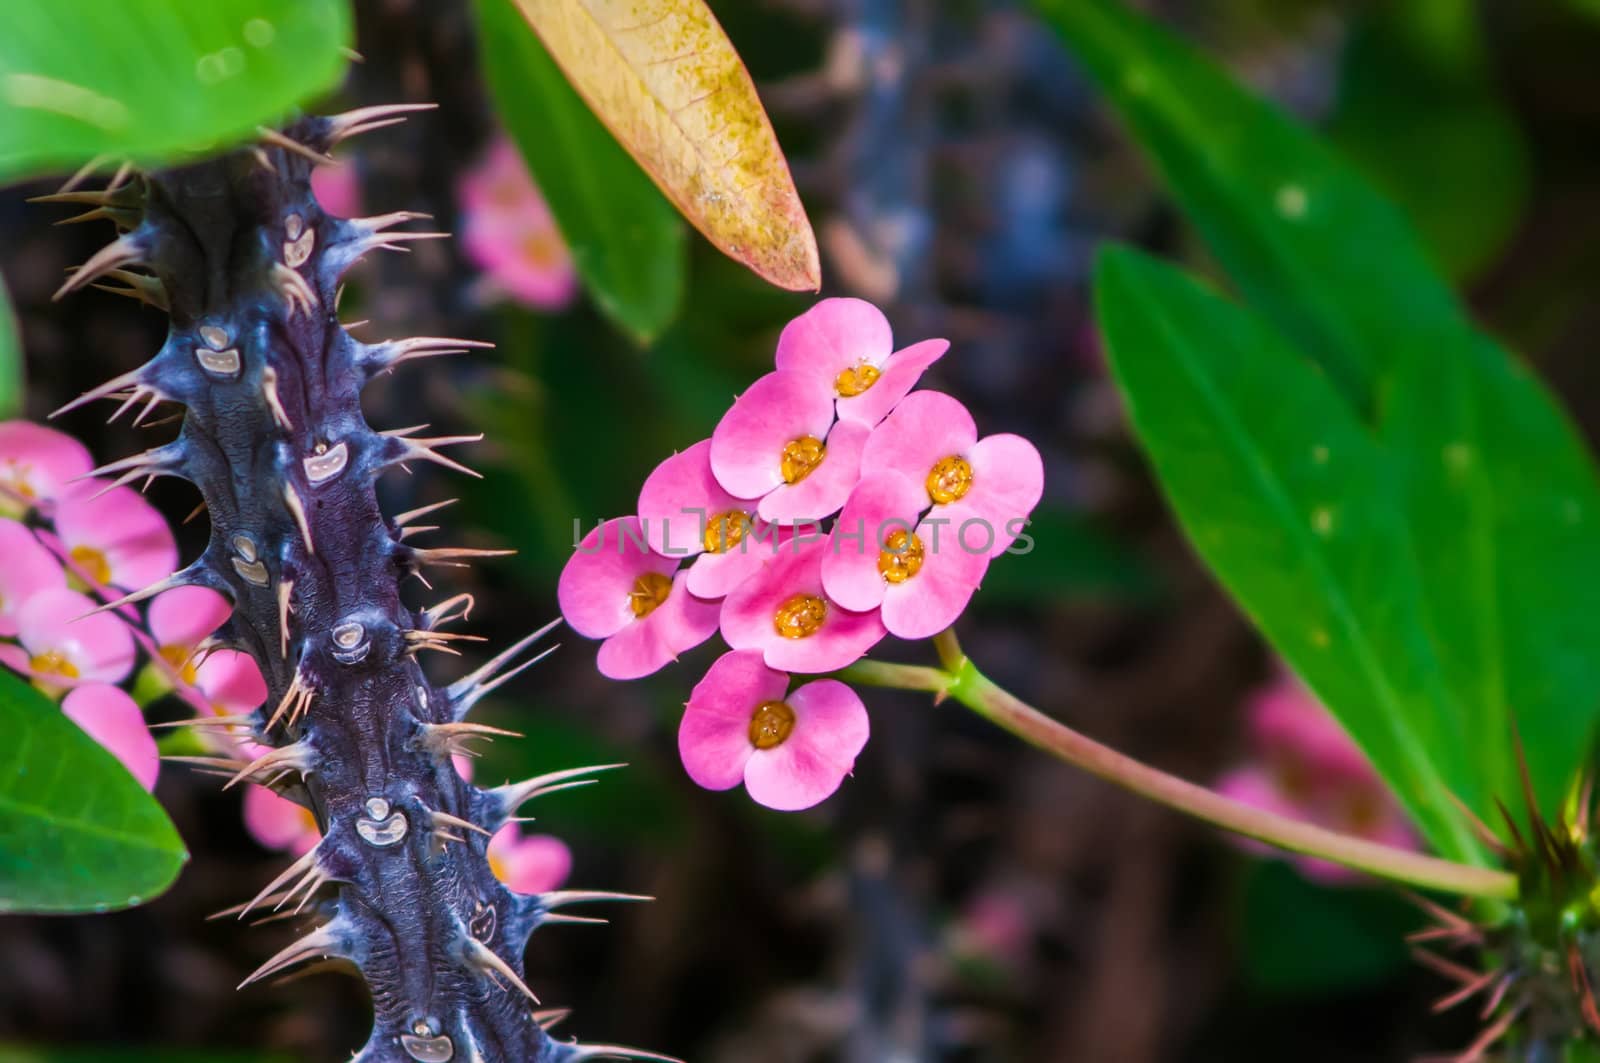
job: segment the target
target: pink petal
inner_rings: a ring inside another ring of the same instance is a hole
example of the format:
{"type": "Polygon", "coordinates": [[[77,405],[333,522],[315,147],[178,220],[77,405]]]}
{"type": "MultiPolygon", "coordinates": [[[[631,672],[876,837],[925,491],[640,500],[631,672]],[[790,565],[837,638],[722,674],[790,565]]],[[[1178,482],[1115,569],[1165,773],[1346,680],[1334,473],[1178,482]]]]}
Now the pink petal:
{"type": "Polygon", "coordinates": [[[62,712],[99,744],[117,758],[146,790],[152,790],[159,770],[159,756],[156,743],[146,724],[139,706],[129,695],[118,687],[101,684],[87,684],[70,691],[61,703],[62,712]]]}
{"type": "Polygon", "coordinates": [[[108,583],[130,590],[141,589],[170,575],[177,568],[177,548],[167,521],[139,492],[122,485],[100,494],[107,484],[92,480],[74,484],[60,499],[55,512],[55,529],[69,551],[80,547],[95,550],[104,557],[111,573],[108,583]]]}
{"type": "Polygon", "coordinates": [[[551,221],[508,217],[502,213],[470,216],[462,232],[462,246],[468,258],[484,269],[493,286],[521,304],[537,310],[552,312],[564,309],[577,293],[578,279],[569,251],[551,221]]]}
{"type": "Polygon", "coordinates": [[[760,653],[735,651],[722,655],[694,688],[687,703],[678,736],[679,752],[687,773],[698,785],[711,790],[724,790],[737,786],[744,776],[745,764],[755,750],[749,739],[750,723],[756,708],[765,701],[782,699],[789,677],[764,665],[760,653]]]}
{"type": "Polygon", "coordinates": [[[497,876],[510,890],[522,894],[539,894],[558,889],[569,876],[573,861],[571,850],[564,842],[552,835],[544,834],[523,835],[516,824],[508,824],[495,833],[488,845],[488,859],[497,876]]]}
{"type": "Polygon", "coordinates": [[[10,491],[40,502],[56,499],[70,480],[88,473],[94,465],[90,452],[80,443],[64,433],[26,421],[0,421],[0,490],[0,496],[10,491]]]}
{"type": "Polygon", "coordinates": [[[797,538],[789,548],[723,599],[720,628],[730,648],[761,651],[768,666],[790,672],[830,672],[855,661],[887,634],[877,611],[852,612],[828,600],[821,583],[821,559],[827,548],[825,539],[803,543],[797,538]],[[821,597],[827,604],[827,616],[818,630],[806,637],[791,639],[778,633],[774,621],[778,607],[797,594],[821,597]]]}
{"type": "Polygon", "coordinates": [[[77,677],[68,677],[55,673],[43,674],[27,671],[55,686],[69,687],[92,682],[116,683],[128,675],[135,660],[135,643],[126,625],[110,612],[88,615],[97,604],[78,592],[66,589],[52,589],[38,592],[28,600],[18,614],[19,637],[29,656],[35,657],[52,652],[61,655],[78,670],[77,677]]]}
{"type": "Polygon", "coordinates": [[[638,502],[638,515],[652,549],[667,557],[691,556],[704,552],[704,537],[711,521],[722,514],[734,511],[749,513],[755,508],[752,500],[738,499],[723,489],[712,473],[710,463],[711,440],[703,440],[663,461],[650,475],[642,486],[638,502]]]}
{"type": "Polygon", "coordinates": [[[797,716],[794,729],[787,741],[768,749],[754,751],[745,768],[745,784],[751,798],[764,806],[786,812],[812,807],[835,792],[864,746],[871,730],[863,702],[847,684],[834,680],[820,680],[798,688],[786,700],[797,716]]]}
{"type": "Polygon", "coordinates": [[[867,425],[839,422],[834,425],[826,440],[826,451],[822,462],[802,480],[793,484],[781,484],[760,500],[758,510],[763,519],[774,522],[819,520],[838,511],[859,479],[861,468],[861,455],[871,431],[867,425]]]}
{"type": "Polygon", "coordinates": [[[972,486],[966,496],[948,506],[949,516],[959,525],[969,519],[984,521],[992,531],[994,543],[989,552],[990,557],[999,556],[1014,542],[1043,493],[1043,467],[1039,452],[1027,439],[1011,434],[996,434],[980,440],[966,453],[973,470],[972,486]]]}
{"type": "Polygon", "coordinates": [[[686,585],[691,594],[709,600],[722,598],[757,572],[766,563],[774,558],[794,537],[794,528],[765,523],[758,519],[739,545],[722,554],[701,553],[687,571],[686,585]]]}
{"type": "Polygon", "coordinates": [[[597,655],[597,669],[609,678],[621,680],[638,678],[652,673],[676,659],[679,654],[704,642],[718,629],[719,607],[717,603],[695,598],[686,588],[684,575],[680,573],[674,580],[672,589],[665,601],[644,617],[631,617],[629,623],[602,643],[597,655]]]}
{"type": "Polygon", "coordinates": [[[670,575],[678,568],[678,561],[652,552],[644,545],[645,535],[637,517],[629,516],[608,521],[585,536],[563,570],[558,582],[558,601],[563,617],[574,630],[587,638],[606,638],[622,630],[635,620],[630,597],[638,578],[648,572],[670,575]]]}
{"type": "Polygon", "coordinates": [[[758,498],[784,483],[781,467],[783,450],[789,442],[807,436],[825,440],[833,421],[833,393],[808,376],[778,371],[759,378],[737,399],[713,432],[710,460],[717,481],[732,495],[742,498],[758,498]]]}
{"type": "Polygon", "coordinates": [[[243,803],[243,818],[247,831],[263,847],[302,855],[316,845],[320,836],[311,813],[302,806],[283,797],[268,788],[252,785],[246,792],[243,803]]]}
{"type": "Polygon", "coordinates": [[[841,371],[863,363],[880,366],[887,360],[892,349],[892,335],[889,323],[880,310],[866,301],[853,298],[829,298],[820,301],[809,310],[789,322],[782,331],[776,348],[775,363],[778,370],[799,372],[821,378],[831,387],[841,371]]]}
{"type": "Polygon", "coordinates": [[[35,593],[48,589],[65,587],[67,582],[65,573],[53,554],[23,524],[0,517],[0,637],[14,636],[18,631],[17,614],[28,599],[35,593]]]}
{"type": "Polygon", "coordinates": [[[976,426],[969,412],[960,402],[943,393],[924,390],[907,395],[873,432],[862,455],[863,472],[897,471],[917,484],[925,484],[930,471],[939,460],[952,455],[964,456],[977,441],[976,426]]]}
{"type": "Polygon", "coordinates": [[[926,491],[897,472],[871,473],[855,486],[833,526],[821,565],[822,584],[831,599],[848,609],[864,612],[881,606],[887,585],[878,565],[885,538],[897,530],[911,531],[916,528],[919,512],[927,505],[926,491]]]}
{"type": "Polygon", "coordinates": [[[340,218],[352,218],[361,214],[361,190],[356,163],[347,160],[336,163],[320,165],[313,168],[311,175],[312,190],[319,205],[326,214],[340,218]]]}
{"type": "Polygon", "coordinates": [[[920,380],[924,372],[949,349],[948,340],[932,339],[915,344],[891,355],[884,366],[880,378],[867,390],[856,396],[839,396],[836,401],[837,416],[842,420],[876,426],[908,395],[920,380]]]}
{"type": "Polygon", "coordinates": [[[205,587],[183,586],[161,593],[152,600],[147,613],[148,628],[158,646],[191,649],[217,630],[232,614],[232,606],[224,595],[205,587]]]}
{"type": "Polygon", "coordinates": [[[924,563],[918,572],[903,582],[887,586],[882,605],[883,622],[890,633],[907,640],[928,638],[951,626],[964,610],[979,586],[990,560],[987,553],[970,551],[948,537],[936,537],[925,522],[916,529],[924,545],[924,563]]]}
{"type": "Polygon", "coordinates": [[[213,652],[197,665],[195,684],[214,711],[221,715],[250,712],[261,706],[269,696],[269,690],[257,664],[248,654],[230,649],[220,649],[213,652]]]}
{"type": "Polygon", "coordinates": [[[1286,674],[1253,695],[1249,710],[1249,721],[1254,745],[1265,759],[1277,763],[1286,763],[1312,777],[1341,784],[1374,784],[1378,778],[1368,759],[1330,712],[1292,675],[1286,674]]]}

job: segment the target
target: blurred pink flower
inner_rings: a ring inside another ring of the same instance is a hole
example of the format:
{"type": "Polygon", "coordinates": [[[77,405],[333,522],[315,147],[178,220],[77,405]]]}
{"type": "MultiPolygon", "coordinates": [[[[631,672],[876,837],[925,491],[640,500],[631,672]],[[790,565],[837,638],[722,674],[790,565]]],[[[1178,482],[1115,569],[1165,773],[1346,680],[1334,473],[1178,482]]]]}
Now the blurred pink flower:
{"type": "Polygon", "coordinates": [[[222,594],[205,587],[185,586],[163,592],[152,599],[147,612],[147,627],[157,646],[159,655],[176,669],[181,670],[184,681],[192,684],[195,680],[195,663],[193,659],[197,647],[231,616],[232,606],[222,594]]]}
{"type": "Polygon", "coordinates": [[[135,642],[126,624],[111,613],[90,614],[97,604],[83,594],[65,588],[41,590],[30,597],[17,614],[18,636],[22,645],[0,644],[0,662],[53,688],[68,688],[87,683],[118,683],[130,673],[136,655],[135,642]]]}
{"type": "Polygon", "coordinates": [[[835,423],[833,395],[815,386],[815,377],[779,370],[761,377],[739,396],[713,432],[709,460],[718,483],[733,496],[758,499],[757,512],[768,521],[818,520],[838,511],[860,475],[862,452],[872,429],[855,421],[835,423]]]}
{"type": "Polygon", "coordinates": [[[257,843],[268,849],[284,851],[296,856],[303,855],[316,845],[321,837],[315,819],[309,809],[281,796],[267,787],[251,785],[245,794],[243,804],[243,818],[247,831],[257,843]]]}
{"type": "Polygon", "coordinates": [[[993,558],[1006,550],[1021,532],[1028,517],[1043,495],[1043,467],[1037,448],[1018,435],[998,434],[979,439],[972,416],[958,400],[937,391],[920,391],[907,396],[873,432],[862,454],[861,465],[866,472],[896,471],[925,488],[927,503],[939,511],[963,549],[981,550],[993,558]]]}
{"type": "Polygon", "coordinates": [[[488,844],[487,857],[492,872],[508,889],[520,894],[536,894],[558,889],[567,879],[574,861],[569,847],[556,836],[545,834],[523,834],[516,824],[507,824],[495,833],[488,844]]]}
{"type": "Polygon", "coordinates": [[[340,218],[352,218],[361,214],[361,191],[358,171],[355,163],[347,159],[335,163],[315,166],[311,174],[311,186],[318,204],[326,214],[340,218]]]}
{"type": "Polygon", "coordinates": [[[53,554],[43,546],[29,529],[16,521],[0,518],[0,637],[15,636],[18,630],[17,615],[29,598],[43,590],[65,587],[67,582],[65,573],[53,554]]]}
{"type": "Polygon", "coordinates": [[[857,660],[887,634],[878,610],[848,611],[829,597],[823,588],[821,566],[829,544],[822,538],[802,543],[797,538],[774,559],[729,594],[722,604],[720,624],[724,639],[732,649],[759,651],[769,667],[791,672],[814,673],[835,671],[857,660]]]}
{"type": "Polygon", "coordinates": [[[776,368],[809,378],[814,387],[834,401],[838,418],[874,427],[912,390],[925,370],[948,350],[949,342],[940,338],[921,342],[894,352],[890,325],[878,308],[863,300],[851,298],[830,298],[821,301],[793,320],[781,332],[776,351],[776,368]]]}
{"type": "Polygon", "coordinates": [[[103,481],[90,480],[74,484],[59,497],[54,516],[55,531],[65,552],[83,573],[100,586],[115,586],[127,590],[139,590],[173,574],[178,558],[175,541],[165,518],[138,492],[127,486],[108,487],[103,481]]]}
{"type": "Polygon", "coordinates": [[[58,497],[68,481],[88,473],[94,465],[90,452],[80,442],[61,432],[26,421],[0,421],[0,512],[11,512],[20,499],[34,503],[51,501],[58,497]]]}
{"type": "MultiPolygon", "coordinates": [[[[1253,760],[1227,774],[1217,785],[1218,792],[1253,806],[1398,848],[1417,849],[1418,837],[1394,798],[1369,761],[1332,716],[1295,678],[1285,675],[1253,695],[1248,711],[1253,760]]],[[[1292,857],[1292,861],[1309,879],[1335,885],[1361,880],[1360,874],[1334,864],[1306,857],[1292,857]]],[[[1260,844],[1241,839],[1238,844],[1254,851],[1267,852],[1260,844]]]]}
{"type": "Polygon", "coordinates": [[[790,677],[764,664],[759,653],[735,651],[719,657],[691,693],[679,730],[679,751],[687,773],[699,786],[724,791],[743,782],[750,797],[758,803],[781,812],[810,808],[836,792],[869,738],[870,723],[863,702],[847,684],[826,678],[806,684],[785,695],[790,677]]]}
{"type": "Polygon", "coordinates": [[[558,600],[562,614],[571,628],[587,638],[603,639],[596,662],[601,673],[613,679],[631,679],[653,673],[685,651],[705,641],[717,629],[718,606],[689,594],[676,558],[663,557],[647,548],[638,517],[629,516],[608,521],[587,534],[562,571],[558,584],[558,600]]]}
{"type": "Polygon", "coordinates": [[[147,726],[138,704],[121,688],[99,683],[90,683],[72,689],[61,702],[61,710],[93,739],[120,761],[146,790],[153,790],[160,764],[156,743],[147,726]]]}
{"type": "Polygon", "coordinates": [[[963,547],[954,529],[918,520],[928,498],[923,488],[896,472],[868,474],[854,489],[834,525],[821,565],[822,586],[840,606],[860,612],[880,608],[884,625],[890,633],[905,639],[927,638],[949,627],[968,605],[989,565],[988,553],[963,547]]]}
{"type": "Polygon", "coordinates": [[[572,257],[542,196],[516,147],[504,136],[492,142],[479,164],[462,176],[457,191],[462,217],[462,245],[468,258],[485,271],[492,285],[530,308],[551,311],[563,309],[577,293],[577,276],[572,257]]]}
{"type": "Polygon", "coordinates": [[[198,691],[210,710],[218,715],[228,715],[252,712],[263,704],[269,695],[269,690],[255,660],[246,653],[230,649],[219,649],[210,653],[194,667],[193,687],[198,691]]]}

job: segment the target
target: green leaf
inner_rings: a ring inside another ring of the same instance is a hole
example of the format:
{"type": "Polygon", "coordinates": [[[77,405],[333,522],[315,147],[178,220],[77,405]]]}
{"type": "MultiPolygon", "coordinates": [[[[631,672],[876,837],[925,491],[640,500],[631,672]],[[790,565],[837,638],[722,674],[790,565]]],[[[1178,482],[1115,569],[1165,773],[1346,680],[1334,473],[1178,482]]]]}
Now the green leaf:
{"type": "Polygon", "coordinates": [[[21,346],[14,315],[12,311],[4,284],[0,281],[0,419],[18,416],[23,410],[23,397],[24,369],[21,346]]]}
{"type": "Polygon", "coordinates": [[[100,747],[48,700],[14,675],[0,670],[0,734],[6,737],[0,752],[0,912],[68,913],[118,909],[146,902],[170,886],[188,857],[180,838],[161,807],[109,752],[100,747]]]}
{"type": "Polygon", "coordinates": [[[98,157],[148,164],[201,152],[250,135],[258,125],[275,123],[303,101],[335,86],[344,71],[352,26],[348,3],[325,0],[115,0],[51,0],[8,5],[0,41],[0,182],[77,166],[98,157]]]}
{"type": "Polygon", "coordinates": [[[1338,106],[1330,130],[1331,138],[1403,208],[1450,277],[1469,277],[1485,266],[1507,239],[1520,219],[1530,186],[1528,153],[1513,115],[1496,86],[1482,37],[1478,5],[1470,0],[1410,0],[1405,4],[1379,5],[1364,11],[1343,54],[1338,106]]]}
{"type": "Polygon", "coordinates": [[[485,73],[502,120],[530,168],[573,255],[580,277],[600,308],[640,343],[652,341],[672,320],[682,299],[686,270],[685,227],[679,215],[583,102],[510,0],[477,0],[476,6],[485,73]]]}
{"type": "Polygon", "coordinates": [[[1253,314],[1228,302],[1173,268],[1132,251],[1106,251],[1096,270],[1096,304],[1112,367],[1161,485],[1198,552],[1268,639],[1360,743],[1435,849],[1450,858],[1483,863],[1485,855],[1449,799],[1452,791],[1476,807],[1484,797],[1459,714],[1438,683],[1438,670],[1418,619],[1418,593],[1396,485],[1384,453],[1320,370],[1253,314]]]}
{"type": "Polygon", "coordinates": [[[1389,889],[1318,886],[1279,859],[1259,862],[1251,868],[1239,903],[1239,941],[1242,972],[1254,987],[1284,994],[1325,994],[1366,988],[1407,971],[1413,962],[1404,936],[1419,928],[1419,910],[1389,889]]]}
{"type": "Polygon", "coordinates": [[[1040,11],[1061,33],[1116,106],[1209,246],[1252,306],[1319,362],[1361,411],[1372,409],[1376,375],[1414,349],[1457,340],[1467,322],[1452,293],[1438,276],[1400,211],[1377,194],[1355,168],[1270,104],[1245,92],[1203,55],[1114,0],[1034,0],[1040,11]]]}

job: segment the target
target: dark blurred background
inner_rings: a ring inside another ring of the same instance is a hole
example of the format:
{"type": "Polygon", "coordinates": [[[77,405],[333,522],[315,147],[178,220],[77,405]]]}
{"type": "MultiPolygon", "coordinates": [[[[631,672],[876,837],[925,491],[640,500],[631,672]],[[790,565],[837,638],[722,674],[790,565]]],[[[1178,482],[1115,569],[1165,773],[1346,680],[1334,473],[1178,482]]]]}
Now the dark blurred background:
{"type": "MultiPolygon", "coordinates": [[[[1422,918],[1391,891],[1312,886],[1287,866],[1241,855],[1215,834],[1050,761],[973,717],[908,694],[869,693],[874,738],[839,795],[812,812],[785,816],[690,784],[677,762],[675,731],[682,700],[716,651],[707,646],[648,682],[608,683],[593,670],[593,645],[567,636],[562,652],[504,690],[482,717],[529,735],[494,747],[477,769],[480,782],[581,763],[630,762],[600,786],[543,800],[536,814],[576,850],[575,886],[653,893],[658,903],[616,912],[610,928],[556,927],[535,935],[527,979],[547,1004],[574,1007],[564,1033],[643,1046],[703,1063],[1403,1060],[1470,1041],[1473,1016],[1427,1014],[1443,983],[1410,964],[1401,936],[1422,918]]],[[[902,343],[938,334],[955,345],[928,380],[971,405],[983,430],[1025,433],[1045,454],[1048,481],[1031,556],[1002,558],[959,627],[969,651],[994,678],[1081,730],[1184,777],[1212,780],[1245,755],[1241,704],[1276,668],[1257,637],[1194,561],[1149,482],[1100,365],[1084,280],[1096,244],[1115,237],[1197,261],[1197,244],[1063,47],[1022,5],[1001,0],[724,0],[712,3],[760,84],[823,247],[826,294],[857,294],[884,305],[902,343]]],[[[1590,0],[1174,1],[1146,5],[1260,91],[1322,129],[1399,198],[1486,321],[1537,364],[1591,433],[1600,423],[1592,344],[1600,323],[1600,5],[1590,0]]],[[[770,289],[696,239],[687,299],[673,328],[645,351],[581,303],[557,317],[485,302],[456,245],[438,242],[361,268],[342,315],[371,319],[363,338],[435,333],[497,340],[497,351],[405,368],[367,393],[373,423],[487,431],[478,484],[432,470],[384,484],[393,510],[465,493],[445,516],[452,542],[515,546],[521,552],[440,584],[478,595],[474,629],[500,645],[555,616],[554,581],[571,548],[572,523],[630,511],[641,480],[664,455],[706,436],[731,397],[767,368],[778,328],[811,300],[770,289]]],[[[157,789],[195,856],[175,889],[152,905],[119,915],[0,922],[0,1042],[76,1046],[91,1060],[137,1046],[150,1058],[345,1059],[367,1036],[367,1004],[358,982],[327,974],[236,994],[232,987],[291,933],[202,917],[252,895],[283,863],[243,833],[236,794],[168,765],[157,789]]],[[[421,209],[454,227],[456,181],[494,132],[466,6],[453,0],[360,0],[357,43],[365,58],[327,108],[432,99],[441,109],[362,140],[355,155],[367,210],[421,209]]],[[[43,185],[0,195],[0,260],[24,332],[31,418],[150,356],[165,335],[161,314],[100,292],[48,302],[64,271],[108,238],[102,227],[51,228],[57,212],[22,203],[43,185]]],[[[175,429],[106,428],[93,410],[63,420],[107,460],[175,429]]],[[[150,494],[176,521],[197,501],[188,486],[162,480],[150,494]]],[[[192,558],[206,533],[193,524],[180,533],[192,558]]]]}

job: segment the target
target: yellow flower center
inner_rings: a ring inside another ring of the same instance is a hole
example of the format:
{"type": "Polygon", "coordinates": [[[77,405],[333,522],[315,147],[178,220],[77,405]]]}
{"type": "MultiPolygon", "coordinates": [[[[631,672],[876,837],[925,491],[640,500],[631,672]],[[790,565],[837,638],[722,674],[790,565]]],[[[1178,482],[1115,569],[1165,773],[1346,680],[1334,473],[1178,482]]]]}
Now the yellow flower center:
{"type": "Polygon", "coordinates": [[[880,379],[881,371],[877,366],[864,362],[840,372],[835,381],[835,390],[840,397],[852,397],[868,391],[880,379]]]}
{"type": "Polygon", "coordinates": [[[53,674],[75,680],[80,674],[79,669],[65,655],[53,650],[31,657],[30,667],[37,673],[48,675],[53,674]]]}
{"type": "Polygon", "coordinates": [[[796,594],[781,604],[774,614],[774,628],[780,636],[791,639],[801,639],[814,634],[823,626],[828,610],[826,601],[814,595],[796,594]]]}
{"type": "Polygon", "coordinates": [[[638,577],[629,596],[631,608],[636,618],[644,618],[654,611],[666,601],[672,589],[672,581],[670,577],[657,572],[646,572],[638,577]]]}
{"type": "Polygon", "coordinates": [[[93,547],[81,545],[72,547],[70,555],[74,562],[98,584],[108,584],[111,579],[111,572],[108,560],[103,552],[93,547]]]}
{"type": "Polygon", "coordinates": [[[903,528],[897,528],[885,536],[878,560],[878,569],[887,583],[899,584],[917,575],[923,565],[925,553],[923,543],[915,533],[903,528]]]}
{"type": "Polygon", "coordinates": [[[933,503],[944,504],[957,501],[966,495],[972,486],[973,472],[971,465],[961,456],[951,455],[941,459],[932,466],[926,480],[926,490],[933,503]]]}
{"type": "Polygon", "coordinates": [[[197,680],[197,672],[192,648],[176,644],[161,646],[158,652],[160,656],[177,671],[184,683],[193,686],[197,680]]]}
{"type": "Polygon", "coordinates": [[[496,879],[503,883],[507,880],[508,870],[504,862],[499,853],[489,853],[487,857],[487,861],[492,873],[496,879]]]}
{"type": "Polygon", "coordinates": [[[781,472],[786,483],[793,484],[802,481],[822,463],[826,455],[826,446],[821,440],[809,435],[790,441],[783,449],[781,459],[781,472]]]}
{"type": "Polygon", "coordinates": [[[750,515],[741,510],[731,510],[712,517],[708,522],[703,535],[703,547],[708,552],[718,554],[726,552],[738,546],[751,527],[750,515]]]}
{"type": "Polygon", "coordinates": [[[550,230],[538,230],[525,234],[520,241],[520,250],[530,264],[543,268],[548,268],[562,263],[565,247],[555,232],[550,230]]]}
{"type": "Polygon", "coordinates": [[[0,477],[6,487],[27,499],[37,499],[36,491],[27,480],[27,472],[31,465],[14,460],[8,460],[5,464],[4,475],[0,477]]]}
{"type": "Polygon", "coordinates": [[[796,721],[794,710],[783,701],[767,701],[758,706],[751,718],[748,731],[749,740],[758,749],[769,749],[782,744],[792,732],[796,721]]]}

